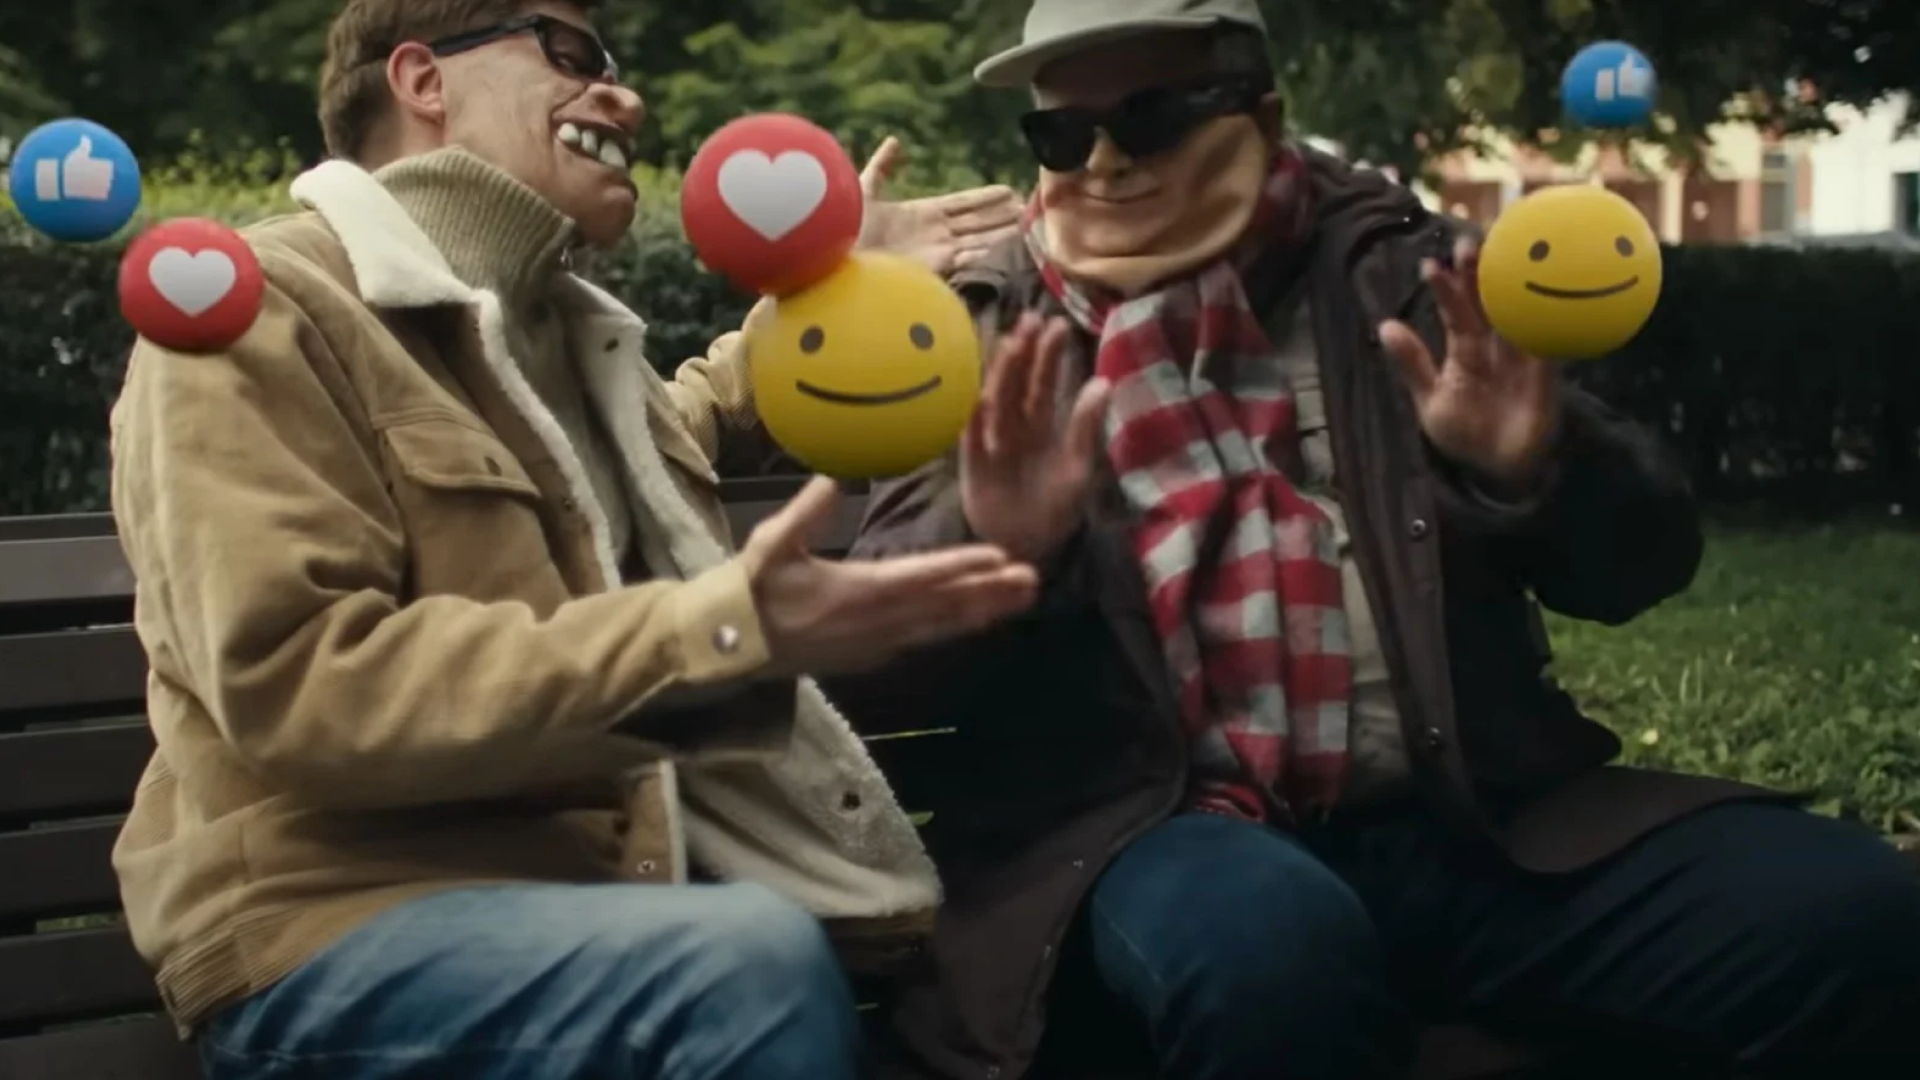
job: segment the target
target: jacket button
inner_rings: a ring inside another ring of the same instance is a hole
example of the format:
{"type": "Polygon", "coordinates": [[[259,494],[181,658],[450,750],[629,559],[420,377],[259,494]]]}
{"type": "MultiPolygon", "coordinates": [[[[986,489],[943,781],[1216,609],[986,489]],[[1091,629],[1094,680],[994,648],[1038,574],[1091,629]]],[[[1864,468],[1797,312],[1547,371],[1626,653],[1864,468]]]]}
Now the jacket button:
{"type": "Polygon", "coordinates": [[[1423,538],[1429,533],[1429,524],[1425,518],[1416,517],[1411,520],[1408,525],[1409,536],[1416,541],[1423,538]]]}
{"type": "Polygon", "coordinates": [[[1428,727],[1423,734],[1424,745],[1431,751],[1437,753],[1443,750],[1447,746],[1447,741],[1443,732],[1437,727],[1428,727]]]}
{"type": "Polygon", "coordinates": [[[729,655],[733,653],[739,648],[741,636],[737,628],[731,625],[722,625],[714,631],[712,639],[714,648],[723,655],[729,655]]]}
{"type": "Polygon", "coordinates": [[[1071,861],[1072,868],[1076,870],[1083,870],[1085,867],[1085,859],[1077,858],[1071,861]]]}
{"type": "Polygon", "coordinates": [[[651,875],[656,871],[657,867],[655,860],[649,859],[643,859],[638,862],[636,866],[636,872],[642,875],[651,875]]]}
{"type": "Polygon", "coordinates": [[[576,501],[570,497],[561,498],[560,505],[563,511],[570,513],[574,512],[576,508],[576,501]]]}

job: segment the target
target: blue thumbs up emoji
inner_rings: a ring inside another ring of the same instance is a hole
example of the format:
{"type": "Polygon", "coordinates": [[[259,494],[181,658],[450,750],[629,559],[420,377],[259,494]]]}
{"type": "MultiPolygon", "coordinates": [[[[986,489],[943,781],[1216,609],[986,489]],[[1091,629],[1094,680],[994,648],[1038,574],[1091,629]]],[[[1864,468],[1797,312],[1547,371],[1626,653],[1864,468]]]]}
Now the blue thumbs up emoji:
{"type": "Polygon", "coordinates": [[[1563,105],[1567,114],[1582,125],[1591,128],[1622,128],[1640,125],[1648,120],[1657,91],[1657,80],[1652,65],[1642,53],[1626,43],[1608,41],[1587,46],[1575,56],[1564,71],[1561,87],[1563,105]]]}
{"type": "Polygon", "coordinates": [[[140,170],[127,144],[104,126],[82,119],[63,119],[38,127],[21,142],[11,165],[8,192],[24,221],[53,239],[70,242],[90,242],[110,237],[130,220],[142,199],[140,170]]]}

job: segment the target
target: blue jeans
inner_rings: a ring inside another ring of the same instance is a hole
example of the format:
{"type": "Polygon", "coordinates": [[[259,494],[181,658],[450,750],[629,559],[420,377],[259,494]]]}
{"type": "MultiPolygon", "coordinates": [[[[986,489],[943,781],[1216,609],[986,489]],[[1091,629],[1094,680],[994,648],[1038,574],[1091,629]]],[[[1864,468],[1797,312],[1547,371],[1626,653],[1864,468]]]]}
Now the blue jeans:
{"type": "Polygon", "coordinates": [[[847,1080],[860,1074],[863,1045],[850,989],[816,919],[767,890],[753,885],[652,886],[614,885],[515,885],[463,889],[416,900],[382,914],[322,952],[284,980],[214,1018],[200,1038],[207,1080],[392,1080],[449,1077],[484,1080],[847,1080]]]}
{"type": "Polygon", "coordinates": [[[1123,850],[1097,882],[1061,961],[1042,1058],[1049,1076],[1135,1070],[1169,1080],[1401,1080],[1414,1053],[1415,1018],[1469,1023],[1519,1042],[1563,1048],[1598,1076],[1682,1075],[1793,1077],[1920,1075],[1920,1045],[1910,1034],[1920,1015],[1920,874],[1881,839],[1857,827],[1777,805],[1726,803],[1667,826],[1596,868],[1563,878],[1532,875],[1458,845],[1437,826],[1412,812],[1295,837],[1247,823],[1201,814],[1176,817],[1123,850]]]}

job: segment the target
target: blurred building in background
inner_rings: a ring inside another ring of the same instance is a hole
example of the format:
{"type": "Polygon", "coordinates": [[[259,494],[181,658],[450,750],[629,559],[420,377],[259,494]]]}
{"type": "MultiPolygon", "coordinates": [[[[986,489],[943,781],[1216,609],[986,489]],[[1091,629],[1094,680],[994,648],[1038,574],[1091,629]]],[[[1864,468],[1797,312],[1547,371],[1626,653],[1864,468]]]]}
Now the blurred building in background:
{"type": "Polygon", "coordinates": [[[1574,162],[1559,162],[1535,149],[1498,141],[1486,154],[1454,154],[1437,163],[1438,188],[1420,188],[1429,205],[1485,226],[1506,206],[1543,186],[1559,183],[1600,183],[1637,205],[1663,240],[1676,243],[1856,243],[1920,248],[1920,135],[1900,132],[1907,102],[1895,97],[1869,110],[1835,109],[1835,133],[1780,139],[1743,124],[1717,127],[1705,160],[1695,165],[1672,161],[1656,149],[1589,148],[1574,162]]]}

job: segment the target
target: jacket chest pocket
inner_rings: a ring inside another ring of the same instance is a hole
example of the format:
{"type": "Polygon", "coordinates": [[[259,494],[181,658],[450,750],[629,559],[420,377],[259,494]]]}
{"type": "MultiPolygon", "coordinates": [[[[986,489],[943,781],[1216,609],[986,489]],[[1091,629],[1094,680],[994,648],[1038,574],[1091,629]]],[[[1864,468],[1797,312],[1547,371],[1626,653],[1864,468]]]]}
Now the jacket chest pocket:
{"type": "Polygon", "coordinates": [[[518,461],[494,435],[459,420],[433,416],[394,424],[383,429],[394,497],[404,519],[413,595],[454,594],[485,602],[510,599],[529,601],[540,609],[566,596],[549,543],[542,493],[518,461]]]}

